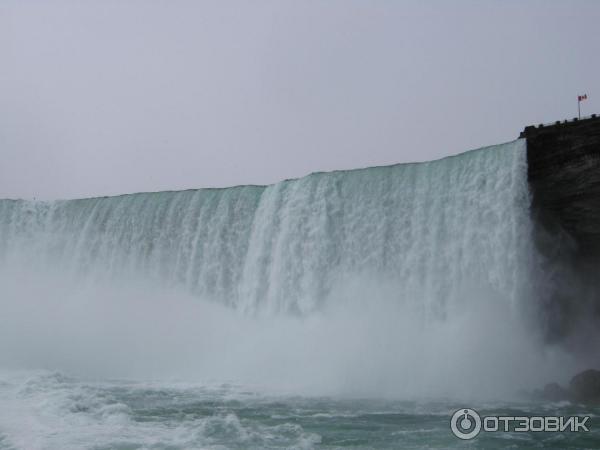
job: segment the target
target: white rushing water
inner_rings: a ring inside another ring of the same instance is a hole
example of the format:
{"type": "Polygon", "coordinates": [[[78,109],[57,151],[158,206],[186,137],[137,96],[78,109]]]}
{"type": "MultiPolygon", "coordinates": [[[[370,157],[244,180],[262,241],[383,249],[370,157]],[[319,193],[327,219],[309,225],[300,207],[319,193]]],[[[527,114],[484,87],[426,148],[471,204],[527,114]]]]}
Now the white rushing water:
{"type": "Polygon", "coordinates": [[[446,414],[473,397],[498,398],[549,381],[563,381],[573,373],[573,362],[557,349],[544,344],[536,322],[538,258],[533,246],[524,139],[432,162],[315,174],[265,187],[254,186],[126,195],[115,197],[46,202],[0,200],[0,398],[0,448],[310,448],[321,443],[322,434],[332,444],[345,442],[351,429],[355,442],[394,449],[401,435],[417,447],[426,445],[429,432],[446,440],[446,414]],[[418,403],[386,405],[359,402],[344,406],[319,400],[318,394],[344,398],[460,399],[460,405],[429,406],[421,411],[418,403]],[[388,434],[381,435],[380,410],[415,418],[411,425],[392,424],[388,434]],[[442,414],[429,431],[418,425],[433,412],[442,414]],[[373,414],[369,432],[352,421],[362,421],[363,409],[373,414]],[[417,428],[405,435],[404,426],[417,428]]]}
{"type": "Polygon", "coordinates": [[[495,290],[504,302],[515,303],[527,288],[531,253],[531,238],[524,141],[520,140],[433,162],[315,174],[265,187],[245,186],[226,189],[206,189],[177,192],[144,193],[115,197],[49,202],[0,200],[0,258],[8,265],[59,267],[74,277],[111,278],[146,277],[167,286],[178,286],[197,296],[222,303],[244,311],[294,312],[308,314],[320,308],[336,286],[360,275],[396,283],[398,301],[415,302],[428,314],[443,314],[460,302],[466,286],[474,285],[495,290]]]}

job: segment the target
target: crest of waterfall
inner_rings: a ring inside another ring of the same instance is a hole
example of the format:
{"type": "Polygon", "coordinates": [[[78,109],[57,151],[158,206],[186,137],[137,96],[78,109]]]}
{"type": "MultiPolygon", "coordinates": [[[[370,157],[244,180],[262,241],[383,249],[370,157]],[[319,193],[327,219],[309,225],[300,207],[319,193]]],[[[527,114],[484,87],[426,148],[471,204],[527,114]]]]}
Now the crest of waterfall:
{"type": "Polygon", "coordinates": [[[51,265],[79,279],[138,277],[187,290],[197,296],[221,302],[241,310],[310,313],[329,300],[333,287],[361,277],[392,282],[398,301],[418,301],[424,310],[438,315],[459,302],[465,285],[477,285],[492,289],[508,302],[516,303],[528,288],[532,248],[524,139],[431,162],[322,173],[269,185],[136,194],[99,198],[44,202],[0,199],[0,265],[51,265]]]}

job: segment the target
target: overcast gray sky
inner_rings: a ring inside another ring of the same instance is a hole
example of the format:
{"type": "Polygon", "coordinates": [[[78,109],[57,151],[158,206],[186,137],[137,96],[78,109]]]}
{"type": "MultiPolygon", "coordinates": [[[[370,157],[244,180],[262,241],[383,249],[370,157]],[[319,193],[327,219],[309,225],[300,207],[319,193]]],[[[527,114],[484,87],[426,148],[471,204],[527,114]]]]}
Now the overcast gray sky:
{"type": "Polygon", "coordinates": [[[0,197],[70,198],[136,192],[247,184],[265,184],[318,171],[427,160],[514,139],[525,125],[575,117],[577,110],[576,94],[587,93],[590,99],[582,104],[584,113],[600,112],[600,1],[462,1],[444,2],[352,0],[294,1],[54,1],[0,0],[0,197]]]}

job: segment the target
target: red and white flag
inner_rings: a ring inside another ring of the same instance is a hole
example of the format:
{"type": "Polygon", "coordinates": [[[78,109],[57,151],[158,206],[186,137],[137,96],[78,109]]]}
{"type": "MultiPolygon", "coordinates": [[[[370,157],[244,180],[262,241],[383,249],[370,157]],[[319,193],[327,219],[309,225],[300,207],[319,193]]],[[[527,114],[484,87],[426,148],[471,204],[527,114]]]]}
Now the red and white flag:
{"type": "Polygon", "coordinates": [[[582,94],[584,95],[578,95],[578,100],[579,102],[587,99],[587,94],[582,94]]]}

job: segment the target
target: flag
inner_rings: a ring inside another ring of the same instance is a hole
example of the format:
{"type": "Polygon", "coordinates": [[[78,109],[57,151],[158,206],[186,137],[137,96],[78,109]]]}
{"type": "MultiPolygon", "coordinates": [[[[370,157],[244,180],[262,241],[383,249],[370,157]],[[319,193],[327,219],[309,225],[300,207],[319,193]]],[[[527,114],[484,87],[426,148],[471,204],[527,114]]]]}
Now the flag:
{"type": "Polygon", "coordinates": [[[578,100],[579,102],[587,99],[587,94],[582,94],[584,95],[578,95],[578,100]]]}

